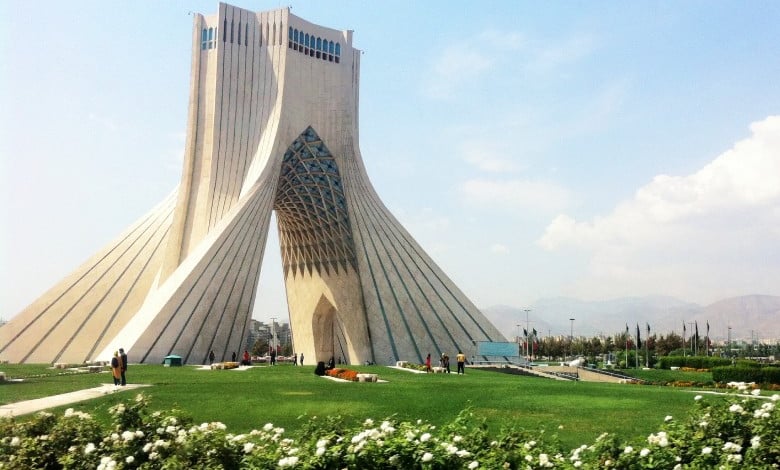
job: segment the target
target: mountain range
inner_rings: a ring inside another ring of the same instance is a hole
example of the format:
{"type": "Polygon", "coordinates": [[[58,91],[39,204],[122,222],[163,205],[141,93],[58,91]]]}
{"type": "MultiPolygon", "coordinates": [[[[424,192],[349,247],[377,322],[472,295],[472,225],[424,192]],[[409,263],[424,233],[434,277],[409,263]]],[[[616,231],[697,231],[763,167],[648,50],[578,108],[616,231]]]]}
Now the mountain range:
{"type": "Polygon", "coordinates": [[[705,306],[664,296],[633,297],[602,301],[586,301],[562,297],[542,299],[527,307],[521,308],[500,305],[482,309],[487,318],[511,341],[526,328],[535,329],[540,337],[548,335],[580,336],[611,335],[623,333],[627,324],[633,336],[638,323],[643,338],[647,334],[646,325],[650,324],[651,334],[666,335],[670,333],[683,334],[683,323],[686,327],[686,337],[690,337],[697,326],[701,337],[705,336],[708,322],[710,327],[709,334],[714,341],[726,340],[730,336],[732,340],[755,341],[777,343],[780,339],[780,296],[758,295],[750,295],[724,299],[705,306]]]}

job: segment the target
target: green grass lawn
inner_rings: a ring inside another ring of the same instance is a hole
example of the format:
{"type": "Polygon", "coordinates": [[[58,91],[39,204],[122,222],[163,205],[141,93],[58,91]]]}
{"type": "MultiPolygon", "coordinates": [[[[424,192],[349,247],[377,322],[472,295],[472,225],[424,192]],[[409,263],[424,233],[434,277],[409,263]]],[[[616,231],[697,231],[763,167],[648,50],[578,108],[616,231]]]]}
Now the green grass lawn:
{"type": "MultiPolygon", "coordinates": [[[[293,431],[311,418],[338,415],[350,421],[362,421],[367,418],[380,419],[390,416],[405,420],[423,419],[438,424],[451,421],[461,410],[469,407],[494,430],[504,426],[513,426],[535,432],[544,429],[547,434],[557,434],[563,444],[570,448],[591,441],[605,430],[627,437],[645,436],[656,431],[667,415],[683,417],[692,406],[694,394],[689,390],[667,387],[557,381],[468,369],[466,375],[416,374],[380,366],[354,366],[357,370],[379,374],[388,383],[339,383],[313,375],[313,366],[297,367],[286,365],[238,370],[199,370],[190,366],[168,368],[156,365],[131,365],[127,373],[129,382],[154,385],[142,391],[151,398],[151,410],[181,409],[198,423],[208,421],[222,421],[232,432],[239,433],[262,427],[267,421],[293,431]]],[[[111,383],[110,373],[34,377],[24,382],[0,384],[0,402],[5,403],[111,383]]],[[[99,419],[107,419],[107,409],[115,404],[132,398],[136,392],[112,394],[90,401],[63,407],[59,411],[69,407],[94,414],[99,419]]],[[[4,365],[2,370],[14,378],[14,368],[27,366],[4,365]]]]}
{"type": "Polygon", "coordinates": [[[712,372],[706,372],[684,371],[677,370],[659,369],[644,370],[638,369],[626,369],[620,371],[628,375],[652,382],[664,382],[683,381],[699,383],[712,382],[712,372]]]}

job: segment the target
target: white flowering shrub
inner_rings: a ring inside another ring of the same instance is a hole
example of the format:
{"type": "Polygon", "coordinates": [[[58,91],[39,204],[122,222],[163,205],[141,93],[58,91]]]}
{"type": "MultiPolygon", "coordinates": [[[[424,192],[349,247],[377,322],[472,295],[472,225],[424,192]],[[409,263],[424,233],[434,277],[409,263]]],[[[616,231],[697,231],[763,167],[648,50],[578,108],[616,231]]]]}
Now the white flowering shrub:
{"type": "Polygon", "coordinates": [[[184,469],[197,468],[226,469],[356,469],[375,468],[398,469],[539,469],[548,468],[685,469],[776,468],[780,458],[780,421],[777,410],[779,395],[768,398],[747,390],[727,396],[696,396],[689,417],[666,416],[658,431],[644,438],[626,442],[614,434],[604,433],[594,441],[570,450],[563,449],[554,437],[511,429],[492,433],[467,410],[443,427],[424,422],[368,419],[360,425],[349,425],[337,417],[308,417],[300,429],[292,433],[268,423],[248,433],[234,435],[221,423],[215,422],[196,425],[175,411],[150,413],[146,411],[147,399],[142,395],[111,409],[112,424],[103,427],[87,414],[70,410],[61,416],[43,412],[27,422],[0,419],[0,469],[184,469]]]}

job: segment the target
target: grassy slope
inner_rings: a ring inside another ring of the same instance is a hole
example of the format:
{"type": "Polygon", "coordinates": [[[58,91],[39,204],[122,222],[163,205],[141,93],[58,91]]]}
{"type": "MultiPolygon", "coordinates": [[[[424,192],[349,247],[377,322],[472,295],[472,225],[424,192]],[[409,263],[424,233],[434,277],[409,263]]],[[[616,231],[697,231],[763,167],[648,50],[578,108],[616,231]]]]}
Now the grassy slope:
{"type": "MultiPolygon", "coordinates": [[[[376,384],[335,382],[314,376],[312,367],[279,366],[254,368],[246,371],[203,371],[190,367],[174,368],[146,365],[131,365],[128,375],[130,382],[155,384],[144,392],[150,396],[152,410],[182,409],[198,423],[206,421],[222,421],[235,433],[262,427],[267,421],[293,431],[306,419],[315,416],[340,415],[350,420],[361,421],[368,417],[378,419],[394,415],[403,420],[423,419],[437,424],[449,421],[466,407],[470,407],[495,430],[503,426],[515,426],[536,432],[544,428],[548,434],[556,434],[568,448],[591,441],[601,432],[608,431],[627,436],[644,436],[657,430],[666,415],[683,416],[693,403],[691,391],[664,387],[553,381],[468,369],[465,376],[415,374],[379,366],[361,366],[354,369],[378,374],[389,383],[376,384]]],[[[54,383],[73,390],[111,381],[108,374],[87,374],[80,376],[62,376],[31,380],[29,385],[12,384],[0,386],[0,403],[28,398],[27,394],[37,386],[51,391],[54,383]]],[[[108,407],[133,397],[129,394],[121,393],[70,406],[105,418],[108,407]]]]}

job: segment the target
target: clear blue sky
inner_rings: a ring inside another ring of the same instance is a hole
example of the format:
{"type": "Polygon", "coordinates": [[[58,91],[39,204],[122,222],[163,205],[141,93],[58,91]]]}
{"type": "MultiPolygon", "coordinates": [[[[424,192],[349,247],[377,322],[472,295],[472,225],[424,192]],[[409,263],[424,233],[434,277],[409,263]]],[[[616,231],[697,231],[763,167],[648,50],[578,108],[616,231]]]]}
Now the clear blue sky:
{"type": "MultiPolygon", "coordinates": [[[[361,148],[369,174],[384,202],[479,308],[501,304],[522,307],[544,297],[567,296],[590,300],[658,294],[704,304],[733,295],[780,292],[780,1],[556,2],[492,1],[488,2],[294,1],[292,13],[318,24],[355,31],[354,45],[364,51],[361,74],[361,148]]],[[[7,1],[0,3],[0,172],[2,189],[0,243],[0,317],[8,319],[117,235],[171,191],[180,180],[189,82],[191,11],[215,13],[217,2],[47,2],[7,1]]],[[[286,317],[278,247],[268,246],[255,318],[286,317]]],[[[255,12],[287,5],[279,2],[235,2],[255,12]]]]}

